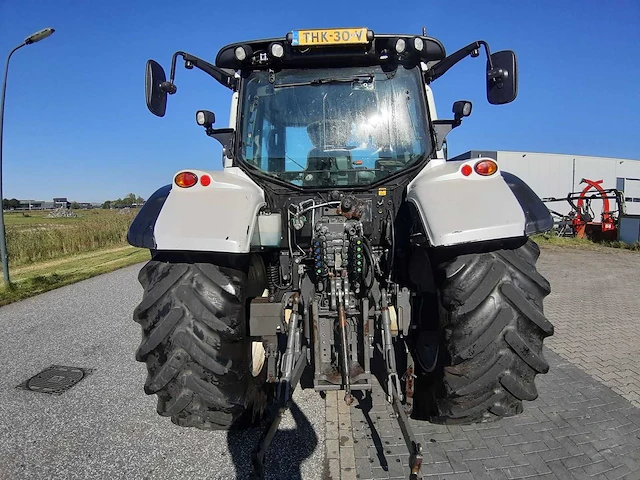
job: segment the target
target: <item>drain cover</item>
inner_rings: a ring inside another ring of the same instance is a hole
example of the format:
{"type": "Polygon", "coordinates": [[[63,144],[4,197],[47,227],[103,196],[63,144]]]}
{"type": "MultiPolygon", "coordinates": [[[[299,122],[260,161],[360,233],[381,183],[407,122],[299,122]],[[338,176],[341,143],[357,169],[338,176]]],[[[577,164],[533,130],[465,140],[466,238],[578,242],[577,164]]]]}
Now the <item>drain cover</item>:
{"type": "Polygon", "coordinates": [[[57,395],[61,394],[73,387],[84,378],[92,373],[95,369],[90,369],[75,367],[52,365],[24,382],[16,387],[25,390],[50,394],[57,395]]]}

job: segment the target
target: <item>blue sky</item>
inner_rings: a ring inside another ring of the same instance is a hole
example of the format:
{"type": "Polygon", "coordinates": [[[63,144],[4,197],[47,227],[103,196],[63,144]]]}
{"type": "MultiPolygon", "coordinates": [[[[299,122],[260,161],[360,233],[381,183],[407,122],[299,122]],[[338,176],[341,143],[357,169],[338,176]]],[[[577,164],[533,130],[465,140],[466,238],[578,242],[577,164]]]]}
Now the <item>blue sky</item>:
{"type": "Polygon", "coordinates": [[[447,117],[455,100],[466,99],[474,102],[473,115],[448,137],[451,155],[475,149],[540,151],[640,159],[639,109],[640,105],[640,3],[633,0],[609,2],[587,0],[522,2],[497,0],[488,3],[464,1],[345,2],[328,0],[313,3],[188,1],[181,4],[162,0],[144,2],[67,0],[0,0],[0,60],[28,35],[49,25],[57,30],[51,38],[19,50],[11,60],[5,115],[4,150],[4,197],[45,200],[61,195],[77,201],[102,201],[134,193],[146,198],[156,189],[170,182],[174,173],[184,167],[220,169],[220,147],[195,124],[195,111],[201,107],[215,112],[220,126],[228,124],[229,92],[202,72],[179,69],[176,80],[179,93],[170,98],[166,117],[159,119],[147,111],[144,101],[144,69],[147,58],[157,59],[168,69],[173,51],[183,50],[213,61],[219,48],[227,43],[263,37],[283,36],[291,29],[344,26],[365,26],[382,33],[419,33],[425,25],[429,34],[442,40],[449,53],[479,38],[489,42],[493,50],[515,49],[519,63],[519,96],[513,104],[493,107],[486,102],[484,86],[484,58],[466,59],[434,84],[440,117],[447,117]]]}

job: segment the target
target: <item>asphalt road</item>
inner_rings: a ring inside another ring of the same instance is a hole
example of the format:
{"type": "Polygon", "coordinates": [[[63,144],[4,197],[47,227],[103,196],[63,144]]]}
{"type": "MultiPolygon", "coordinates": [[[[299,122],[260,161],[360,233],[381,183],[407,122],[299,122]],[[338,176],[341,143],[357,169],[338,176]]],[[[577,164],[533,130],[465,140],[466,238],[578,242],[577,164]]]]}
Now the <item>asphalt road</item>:
{"type": "MultiPolygon", "coordinates": [[[[257,429],[242,433],[208,432],[176,426],[155,412],[155,397],[145,395],[142,389],[146,376],[146,367],[133,359],[140,337],[139,327],[132,319],[132,313],[143,292],[136,279],[140,264],[56,290],[0,309],[0,325],[3,330],[0,342],[0,479],[88,479],[92,478],[163,479],[222,479],[247,478],[250,467],[249,453],[256,443],[260,433],[257,429]],[[64,394],[54,395],[17,389],[17,385],[53,364],[94,369],[93,373],[64,394]]],[[[288,479],[322,479],[325,447],[324,442],[325,415],[324,400],[311,390],[299,391],[294,396],[297,406],[285,417],[268,455],[267,478],[288,479]]]]}

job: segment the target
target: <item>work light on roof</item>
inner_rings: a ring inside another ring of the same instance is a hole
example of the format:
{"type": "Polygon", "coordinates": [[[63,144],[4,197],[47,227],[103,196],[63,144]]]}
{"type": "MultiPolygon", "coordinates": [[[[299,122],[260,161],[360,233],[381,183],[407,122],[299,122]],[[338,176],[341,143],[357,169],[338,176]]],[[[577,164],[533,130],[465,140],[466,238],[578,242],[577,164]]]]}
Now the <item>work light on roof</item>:
{"type": "Polygon", "coordinates": [[[247,57],[248,56],[246,47],[242,46],[237,46],[234,51],[235,57],[238,61],[244,61],[247,57]]]}
{"type": "Polygon", "coordinates": [[[424,43],[423,39],[419,37],[415,37],[413,41],[413,46],[415,50],[419,52],[423,51],[424,47],[424,43]]]}
{"type": "Polygon", "coordinates": [[[403,53],[406,49],[406,41],[402,38],[398,38],[395,42],[395,51],[399,54],[403,53]]]}
{"type": "Polygon", "coordinates": [[[282,58],[284,55],[284,49],[282,44],[278,43],[272,43],[269,48],[271,56],[275,57],[276,58],[282,58]]]}

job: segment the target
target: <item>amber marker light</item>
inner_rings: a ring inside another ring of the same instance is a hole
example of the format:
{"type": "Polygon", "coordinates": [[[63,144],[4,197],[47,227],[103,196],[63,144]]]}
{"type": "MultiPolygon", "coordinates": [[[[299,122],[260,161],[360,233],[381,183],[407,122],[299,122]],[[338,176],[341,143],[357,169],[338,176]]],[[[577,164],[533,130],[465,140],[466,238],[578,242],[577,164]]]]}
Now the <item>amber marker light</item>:
{"type": "Polygon", "coordinates": [[[498,168],[497,163],[492,160],[483,160],[475,164],[475,171],[480,175],[484,176],[488,176],[492,175],[497,172],[498,168]]]}
{"type": "Polygon", "coordinates": [[[191,172],[182,172],[177,174],[174,180],[175,184],[182,188],[188,188],[193,186],[197,183],[198,179],[197,175],[191,172]]]}

